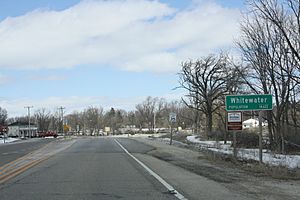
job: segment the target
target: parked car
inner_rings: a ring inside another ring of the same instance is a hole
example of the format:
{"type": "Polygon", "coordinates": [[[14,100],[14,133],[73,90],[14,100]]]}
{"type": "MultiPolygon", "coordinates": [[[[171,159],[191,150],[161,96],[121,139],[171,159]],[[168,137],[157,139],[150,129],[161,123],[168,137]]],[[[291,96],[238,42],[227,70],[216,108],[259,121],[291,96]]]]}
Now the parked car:
{"type": "Polygon", "coordinates": [[[52,137],[56,138],[58,135],[56,132],[52,131],[40,131],[39,133],[38,131],[38,136],[41,137],[52,137]]]}

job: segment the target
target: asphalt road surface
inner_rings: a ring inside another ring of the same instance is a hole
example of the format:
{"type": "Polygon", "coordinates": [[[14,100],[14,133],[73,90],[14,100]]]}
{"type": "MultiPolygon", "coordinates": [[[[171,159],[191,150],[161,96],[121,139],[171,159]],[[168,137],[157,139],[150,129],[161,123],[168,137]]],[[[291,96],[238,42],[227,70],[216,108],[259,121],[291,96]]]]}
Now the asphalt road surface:
{"type": "MultiPolygon", "coordinates": [[[[57,139],[47,138],[35,138],[33,139],[20,141],[12,143],[1,144],[0,147],[0,167],[7,163],[17,159],[37,149],[38,149],[52,141],[56,140],[57,139]]],[[[0,198],[1,200],[1,196],[0,198]]]]}
{"type": "MultiPolygon", "coordinates": [[[[132,200],[151,199],[177,199],[174,195],[170,194],[164,186],[152,176],[120,147],[114,139],[110,138],[85,138],[79,139],[71,146],[67,149],[58,153],[41,163],[31,168],[20,175],[0,185],[0,200],[13,200],[17,199],[21,200],[50,199],[70,199],[74,200],[79,199],[128,199],[132,200]]],[[[152,149],[152,147],[127,139],[117,139],[130,153],[144,153],[152,149]]]]}

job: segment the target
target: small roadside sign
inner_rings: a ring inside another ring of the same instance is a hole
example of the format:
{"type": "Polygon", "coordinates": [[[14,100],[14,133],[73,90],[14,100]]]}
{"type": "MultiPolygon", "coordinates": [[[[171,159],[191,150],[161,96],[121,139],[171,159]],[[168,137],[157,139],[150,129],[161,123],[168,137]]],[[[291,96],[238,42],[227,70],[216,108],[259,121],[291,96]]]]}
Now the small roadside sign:
{"type": "Polygon", "coordinates": [[[170,145],[172,145],[172,142],[173,138],[172,140],[173,136],[173,126],[176,122],[177,115],[175,114],[177,113],[172,112],[170,113],[169,114],[169,121],[171,126],[170,139],[170,145]]]}
{"type": "Polygon", "coordinates": [[[169,114],[169,122],[174,123],[176,123],[176,119],[177,117],[176,113],[173,112],[169,114]]]}
{"type": "Polygon", "coordinates": [[[229,112],[228,115],[228,123],[242,122],[242,113],[240,112],[229,112]]]}
{"type": "Polygon", "coordinates": [[[229,112],[227,116],[227,130],[229,131],[233,131],[242,130],[242,113],[240,112],[229,112]]]}
{"type": "Polygon", "coordinates": [[[230,131],[241,131],[242,130],[242,126],[238,126],[236,125],[234,126],[230,125],[232,126],[227,126],[227,130],[230,131]]]}

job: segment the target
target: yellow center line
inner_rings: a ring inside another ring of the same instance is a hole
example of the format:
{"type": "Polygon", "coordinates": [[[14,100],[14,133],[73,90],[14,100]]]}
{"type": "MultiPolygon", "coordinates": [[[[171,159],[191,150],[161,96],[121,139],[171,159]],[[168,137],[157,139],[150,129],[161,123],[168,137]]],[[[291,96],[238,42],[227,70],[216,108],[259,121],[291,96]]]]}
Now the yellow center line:
{"type": "Polygon", "coordinates": [[[47,156],[47,154],[43,154],[45,155],[28,155],[27,157],[27,155],[23,157],[11,162],[0,168],[0,175],[16,167],[18,167],[18,165],[22,165],[27,162],[41,158],[43,156],[47,156]]]}
{"type": "Polygon", "coordinates": [[[43,158],[32,162],[26,165],[24,165],[8,173],[1,177],[0,178],[0,184],[1,184],[10,179],[16,176],[30,168],[45,160],[49,158],[50,156],[43,158]]]}
{"type": "Polygon", "coordinates": [[[53,150],[49,152],[46,147],[50,145],[50,144],[54,142],[51,142],[47,144],[43,147],[42,148],[29,153],[26,155],[11,162],[4,165],[4,166],[0,167],[0,184],[1,184],[10,179],[14,177],[28,169],[47,159],[52,156],[61,151],[65,150],[70,147],[75,143],[75,141],[66,146],[53,150]]]}
{"type": "MultiPolygon", "coordinates": [[[[7,172],[23,166],[29,164],[27,163],[31,163],[42,158],[43,157],[35,157],[37,158],[26,159],[28,160],[23,160],[17,163],[12,164],[14,165],[9,166],[3,170],[0,171],[0,177],[7,172]]],[[[45,156],[47,156],[46,154],[45,156]]]]}
{"type": "Polygon", "coordinates": [[[5,168],[11,165],[12,165],[17,162],[23,159],[25,159],[31,155],[32,155],[38,152],[39,151],[43,150],[44,149],[49,145],[55,141],[53,141],[49,143],[44,145],[44,146],[39,149],[33,151],[19,158],[4,165],[0,167],[0,171],[5,168]]]}

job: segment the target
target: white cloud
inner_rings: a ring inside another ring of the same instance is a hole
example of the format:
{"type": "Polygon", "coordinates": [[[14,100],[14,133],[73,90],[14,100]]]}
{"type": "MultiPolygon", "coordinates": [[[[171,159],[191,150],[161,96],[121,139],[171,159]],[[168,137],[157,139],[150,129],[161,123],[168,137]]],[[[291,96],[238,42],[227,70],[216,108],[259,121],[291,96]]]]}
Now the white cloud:
{"type": "Polygon", "coordinates": [[[162,72],[177,71],[181,62],[190,58],[197,58],[212,52],[222,47],[228,47],[232,45],[233,38],[238,35],[238,22],[240,15],[238,10],[224,8],[214,3],[207,3],[203,2],[195,4],[195,7],[184,10],[176,10],[158,1],[137,0],[93,1],[89,0],[80,3],[68,9],[61,11],[37,10],[18,17],[8,18],[0,22],[0,67],[23,69],[52,68],[70,68],[78,65],[93,64],[113,66],[124,70],[139,71],[149,71],[162,72]]]}
{"type": "Polygon", "coordinates": [[[41,75],[37,76],[32,76],[28,77],[29,80],[40,81],[55,81],[66,80],[67,78],[66,76],[56,75],[46,75],[42,76],[41,75]]]}
{"type": "Polygon", "coordinates": [[[3,85],[10,83],[12,80],[12,78],[5,75],[0,74],[0,86],[3,85]]]}

